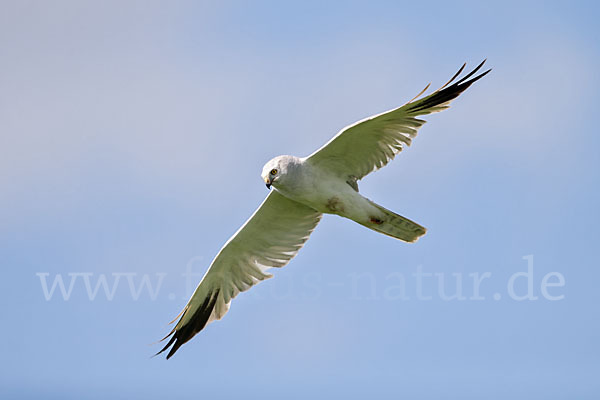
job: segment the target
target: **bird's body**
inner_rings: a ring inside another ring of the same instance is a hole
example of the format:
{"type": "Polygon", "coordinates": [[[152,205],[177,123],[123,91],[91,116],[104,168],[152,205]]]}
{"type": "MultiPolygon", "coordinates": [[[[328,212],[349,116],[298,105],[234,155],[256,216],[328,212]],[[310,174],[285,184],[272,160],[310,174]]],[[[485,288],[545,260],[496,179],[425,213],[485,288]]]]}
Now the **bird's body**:
{"type": "Polygon", "coordinates": [[[322,168],[309,158],[300,158],[293,156],[279,156],[268,162],[263,169],[263,179],[267,179],[269,171],[277,170],[280,177],[273,182],[275,189],[287,198],[312,208],[320,213],[333,214],[352,220],[371,229],[408,242],[412,242],[425,233],[425,228],[374,203],[360,194],[356,182],[327,168],[322,168]]]}
{"type": "Polygon", "coordinates": [[[328,213],[341,215],[344,211],[344,203],[346,203],[347,211],[350,211],[351,202],[356,202],[361,196],[347,183],[329,170],[315,167],[308,159],[291,156],[279,156],[267,163],[265,170],[269,171],[275,168],[285,174],[285,179],[281,178],[277,183],[273,183],[274,188],[285,196],[313,208],[322,213],[328,213]]]}
{"type": "Polygon", "coordinates": [[[449,82],[433,93],[415,101],[427,88],[403,106],[358,122],[345,128],[319,150],[307,157],[283,156],[276,157],[265,164],[262,173],[262,178],[271,192],[252,216],[226,243],[217,255],[183,311],[179,320],[171,332],[164,338],[171,338],[160,353],[170,348],[167,358],[171,357],[181,345],[189,340],[209,323],[222,318],[228,310],[231,300],[238,294],[270,276],[267,269],[285,266],[301,248],[324,214],[334,214],[349,219],[377,232],[408,242],[414,242],[427,231],[424,227],[373,202],[359,193],[358,181],[371,172],[384,166],[406,146],[410,145],[418,130],[425,122],[416,116],[438,112],[448,108],[450,101],[457,97],[473,83],[487,74],[489,70],[469,80],[482,67],[483,63],[457,82],[450,85],[464,69],[465,64],[449,82]]]}

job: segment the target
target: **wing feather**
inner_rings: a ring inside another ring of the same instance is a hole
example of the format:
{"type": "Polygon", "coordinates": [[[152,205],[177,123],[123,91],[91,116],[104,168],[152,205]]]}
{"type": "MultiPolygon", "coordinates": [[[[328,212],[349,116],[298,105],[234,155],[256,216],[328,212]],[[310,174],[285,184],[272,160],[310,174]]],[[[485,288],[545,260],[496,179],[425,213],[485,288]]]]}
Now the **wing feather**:
{"type": "Polygon", "coordinates": [[[175,327],[163,340],[171,338],[157,355],[169,349],[167,359],[173,355],[179,347],[188,341],[212,321],[220,319],[227,313],[232,299],[238,294],[248,289],[259,282],[272,276],[267,271],[274,267],[283,267],[296,255],[320,220],[321,214],[313,209],[290,199],[273,190],[252,216],[229,240],[219,252],[182,312],[181,317],[175,327]]]}
{"type": "Polygon", "coordinates": [[[426,122],[416,117],[441,111],[449,107],[450,102],[457,97],[471,85],[491,71],[491,69],[484,72],[469,80],[484,65],[485,59],[475,69],[453,84],[451,84],[464,70],[466,63],[458,71],[445,85],[426,97],[418,99],[427,89],[429,85],[413,99],[401,107],[376,115],[360,121],[343,129],[326,144],[307,158],[309,162],[326,168],[337,173],[341,178],[353,181],[359,180],[371,172],[384,166],[390,161],[406,146],[410,146],[412,139],[416,138],[417,130],[426,122]]]}

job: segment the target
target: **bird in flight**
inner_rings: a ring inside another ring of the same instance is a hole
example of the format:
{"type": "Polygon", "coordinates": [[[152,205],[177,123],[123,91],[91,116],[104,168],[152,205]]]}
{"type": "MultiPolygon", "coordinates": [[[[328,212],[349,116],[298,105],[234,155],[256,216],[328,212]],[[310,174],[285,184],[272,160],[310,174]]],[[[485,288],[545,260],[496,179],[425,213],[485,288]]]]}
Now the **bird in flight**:
{"type": "Polygon", "coordinates": [[[362,120],[343,129],[325,145],[308,157],[301,158],[287,155],[279,156],[267,162],[262,171],[262,177],[270,193],[250,218],[225,244],[215,258],[185,307],[175,319],[180,318],[172,330],[163,340],[171,338],[157,355],[169,349],[167,360],[184,344],[213,321],[221,319],[227,312],[234,297],[263,280],[273,276],[267,272],[270,268],[285,266],[299,251],[319,222],[324,213],[342,216],[375,231],[406,242],[414,242],[427,231],[424,227],[377,204],[359,194],[358,181],[370,173],[386,165],[406,146],[410,145],[418,129],[426,122],[416,117],[441,111],[449,107],[449,103],[475,82],[487,74],[491,69],[474,76],[484,64],[485,60],[471,72],[454,82],[464,69],[466,64],[443,86],[431,94],[420,98],[429,85],[414,98],[400,107],[362,120]]]}

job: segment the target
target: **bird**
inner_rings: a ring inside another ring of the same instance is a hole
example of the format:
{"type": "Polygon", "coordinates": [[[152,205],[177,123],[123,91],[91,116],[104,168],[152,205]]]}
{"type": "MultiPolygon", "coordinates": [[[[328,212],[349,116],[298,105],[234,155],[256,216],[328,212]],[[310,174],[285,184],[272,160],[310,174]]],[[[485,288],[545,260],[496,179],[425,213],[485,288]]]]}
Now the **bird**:
{"type": "Polygon", "coordinates": [[[260,282],[273,276],[267,270],[285,266],[300,250],[320,221],[323,214],[334,214],[351,220],[372,230],[411,244],[426,233],[426,228],[373,202],[359,193],[358,182],[368,174],[385,166],[415,138],[417,130],[426,122],[416,117],[441,111],[449,108],[450,103],[474,83],[489,73],[491,69],[474,76],[483,67],[485,59],[476,68],[455,82],[466,66],[466,62],[446,84],[427,96],[421,97],[429,88],[430,83],[415,97],[400,107],[366,118],[344,128],[322,147],[307,157],[284,155],[273,158],[264,165],[261,176],[270,192],[255,212],[224,245],[214,259],[184,308],[171,323],[179,319],[172,330],[162,340],[170,339],[155,356],[167,351],[167,360],[183,345],[213,321],[221,319],[228,311],[233,298],[260,282]]]}

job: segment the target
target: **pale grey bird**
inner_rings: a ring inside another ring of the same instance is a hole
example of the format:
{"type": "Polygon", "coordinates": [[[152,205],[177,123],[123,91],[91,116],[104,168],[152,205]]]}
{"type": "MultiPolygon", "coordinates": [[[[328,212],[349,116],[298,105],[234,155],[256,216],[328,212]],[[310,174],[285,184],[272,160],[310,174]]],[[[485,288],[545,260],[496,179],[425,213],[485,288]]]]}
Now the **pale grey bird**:
{"type": "Polygon", "coordinates": [[[283,267],[296,255],[318,223],[324,213],[342,216],[373,230],[407,242],[414,242],[427,231],[424,227],[373,202],[360,194],[357,182],[371,172],[385,166],[416,136],[417,130],[426,122],[416,116],[442,111],[449,107],[450,101],[456,98],[473,83],[487,74],[490,69],[469,80],[484,64],[485,59],[478,67],[455,83],[451,84],[462,72],[466,64],[442,87],[426,97],[418,99],[427,89],[429,85],[411,101],[398,108],[360,121],[343,129],[325,145],[308,157],[280,156],[268,161],[261,173],[267,188],[274,188],[247,222],[230,238],[217,255],[182,312],[181,317],[173,329],[164,339],[171,337],[159,354],[170,348],[167,359],[209,323],[222,318],[228,310],[232,299],[239,293],[272,276],[266,272],[273,267],[283,267]]]}

